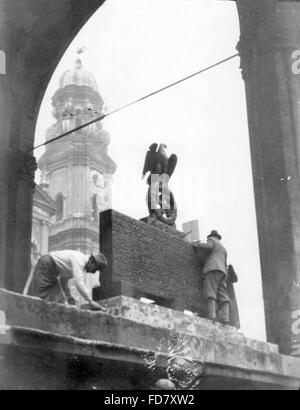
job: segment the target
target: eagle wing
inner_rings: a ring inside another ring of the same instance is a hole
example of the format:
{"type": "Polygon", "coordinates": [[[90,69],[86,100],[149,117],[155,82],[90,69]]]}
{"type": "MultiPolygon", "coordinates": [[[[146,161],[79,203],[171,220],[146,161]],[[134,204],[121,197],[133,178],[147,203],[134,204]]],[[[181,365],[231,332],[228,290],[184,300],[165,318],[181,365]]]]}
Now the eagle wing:
{"type": "Polygon", "coordinates": [[[152,172],[154,169],[156,164],[157,158],[157,152],[158,144],[152,144],[149,149],[146,155],[143,172],[143,176],[142,177],[144,178],[148,171],[152,172]]]}
{"type": "Polygon", "coordinates": [[[178,157],[174,154],[172,154],[169,159],[168,164],[168,169],[167,174],[168,174],[170,178],[173,174],[177,165],[178,159],[178,157]]]}

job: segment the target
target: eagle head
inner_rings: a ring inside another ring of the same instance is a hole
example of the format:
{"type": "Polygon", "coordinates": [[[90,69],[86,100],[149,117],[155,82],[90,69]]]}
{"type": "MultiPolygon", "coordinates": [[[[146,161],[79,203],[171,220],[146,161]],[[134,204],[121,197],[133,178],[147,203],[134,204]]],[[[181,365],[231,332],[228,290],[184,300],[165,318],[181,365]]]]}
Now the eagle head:
{"type": "Polygon", "coordinates": [[[159,152],[164,153],[165,153],[166,148],[167,150],[167,145],[163,143],[164,144],[160,144],[159,148],[159,152]]]}

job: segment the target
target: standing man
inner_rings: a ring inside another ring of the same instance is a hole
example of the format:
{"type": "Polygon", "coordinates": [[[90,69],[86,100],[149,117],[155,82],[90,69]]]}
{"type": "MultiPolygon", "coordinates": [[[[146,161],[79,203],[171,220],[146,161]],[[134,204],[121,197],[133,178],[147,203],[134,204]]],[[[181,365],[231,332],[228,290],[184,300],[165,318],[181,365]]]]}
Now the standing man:
{"type": "Polygon", "coordinates": [[[227,251],[221,242],[222,236],[214,229],[207,238],[207,243],[195,243],[196,248],[205,250],[209,252],[207,257],[206,257],[203,269],[204,281],[203,293],[207,303],[208,318],[214,321],[218,320],[225,324],[230,324],[230,300],[227,287],[227,251]]]}
{"type": "Polygon", "coordinates": [[[55,251],[41,257],[38,262],[34,273],[35,289],[34,294],[44,300],[50,302],[75,304],[75,301],[71,295],[68,283],[70,279],[74,279],[75,284],[81,296],[90,304],[91,308],[104,311],[105,309],[97,303],[93,301],[88,290],[85,285],[85,272],[94,274],[108,265],[106,257],[102,254],[89,256],[77,251],[69,250],[55,251]]]}

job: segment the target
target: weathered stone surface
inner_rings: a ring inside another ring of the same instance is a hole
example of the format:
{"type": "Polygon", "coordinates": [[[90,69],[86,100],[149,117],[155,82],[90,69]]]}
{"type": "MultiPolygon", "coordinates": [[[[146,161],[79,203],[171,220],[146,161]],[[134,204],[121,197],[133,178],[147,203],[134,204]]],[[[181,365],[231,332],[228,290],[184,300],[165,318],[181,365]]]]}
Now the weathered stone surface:
{"type": "MultiPolygon", "coordinates": [[[[73,343],[74,352],[68,344],[69,354],[62,353],[50,348],[47,350],[39,348],[35,346],[26,348],[18,346],[8,346],[0,344],[0,390],[133,390],[139,388],[139,381],[143,380],[148,389],[153,382],[145,373],[145,369],[135,366],[135,376],[131,366],[118,366],[113,362],[100,362],[96,360],[97,350],[90,349],[89,353],[93,358],[84,357],[77,354],[79,350],[84,351],[84,346],[77,346],[73,343]]],[[[42,340],[37,334],[33,335],[36,344],[42,343],[42,340]]],[[[57,337],[53,342],[52,347],[59,345],[60,341],[57,337]]],[[[27,335],[28,341],[31,337],[27,335]]]]}
{"type": "Polygon", "coordinates": [[[132,219],[115,211],[109,210],[100,214],[100,239],[101,249],[109,259],[109,266],[101,275],[100,297],[105,298],[113,296],[122,295],[140,298],[142,296],[152,298],[160,304],[179,310],[191,310],[205,316],[205,310],[201,293],[200,278],[201,271],[198,258],[192,245],[184,241],[182,233],[170,228],[163,228],[149,225],[143,222],[132,219]],[[115,290],[119,282],[123,283],[119,290],[115,290]]]}
{"type": "MultiPolygon", "coordinates": [[[[25,297],[5,291],[0,290],[0,311],[4,311],[6,315],[6,325],[10,327],[13,334],[13,344],[22,345],[30,339],[30,332],[47,332],[40,340],[38,349],[59,350],[63,348],[62,342],[58,343],[60,338],[65,338],[69,351],[73,353],[73,343],[80,347],[83,356],[95,355],[95,350],[89,350],[88,346],[95,348],[99,343],[98,354],[98,359],[101,352],[100,345],[104,343],[107,348],[122,348],[130,357],[132,351],[140,352],[140,359],[131,359],[140,365],[142,357],[145,353],[170,357],[170,341],[175,340],[188,347],[187,355],[197,362],[205,364],[205,373],[208,378],[213,375],[221,380],[232,380],[232,389],[239,380],[254,383],[252,387],[265,386],[281,388],[298,388],[300,383],[300,359],[279,355],[276,346],[246,339],[243,335],[233,328],[220,325],[215,325],[204,319],[189,316],[163,307],[144,304],[131,298],[119,297],[102,302],[108,307],[108,313],[89,312],[62,305],[50,304],[34,298],[25,297]],[[22,329],[28,333],[25,339],[22,335],[22,329]]],[[[4,337],[0,337],[0,343],[4,343],[4,337]]],[[[63,353],[67,353],[65,347],[63,353]]]]}
{"type": "Polygon", "coordinates": [[[182,332],[187,334],[212,340],[217,340],[226,343],[228,342],[238,344],[267,354],[272,353],[278,354],[278,346],[269,343],[265,343],[246,338],[243,334],[232,327],[223,325],[218,323],[214,324],[210,321],[199,317],[176,311],[160,306],[152,304],[147,304],[131,298],[121,296],[102,301],[101,304],[107,308],[107,313],[112,316],[125,318],[134,322],[152,326],[153,327],[168,329],[169,331],[182,332]]]}

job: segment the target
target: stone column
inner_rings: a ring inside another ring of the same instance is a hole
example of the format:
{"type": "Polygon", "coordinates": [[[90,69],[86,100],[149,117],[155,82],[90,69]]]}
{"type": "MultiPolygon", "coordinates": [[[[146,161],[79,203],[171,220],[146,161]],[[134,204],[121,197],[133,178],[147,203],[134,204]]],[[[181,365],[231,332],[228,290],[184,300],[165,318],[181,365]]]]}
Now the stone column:
{"type": "Polygon", "coordinates": [[[18,177],[16,189],[16,194],[15,235],[14,240],[17,245],[13,250],[14,252],[14,275],[11,275],[9,282],[9,288],[13,289],[16,292],[23,292],[31,267],[31,259],[27,256],[31,254],[31,240],[32,218],[26,218],[25,215],[32,215],[32,210],[33,196],[35,184],[34,182],[37,165],[35,158],[30,152],[31,151],[19,152],[19,162],[18,177]]]}
{"type": "Polygon", "coordinates": [[[294,353],[299,338],[296,321],[300,315],[300,294],[299,290],[300,276],[300,177],[299,173],[300,161],[300,75],[295,74],[293,57],[295,50],[300,50],[300,4],[292,1],[281,2],[276,0],[236,0],[240,19],[241,37],[238,47],[241,57],[241,67],[246,86],[250,138],[260,250],[268,341],[280,344],[281,352],[287,354],[294,353]]]}

